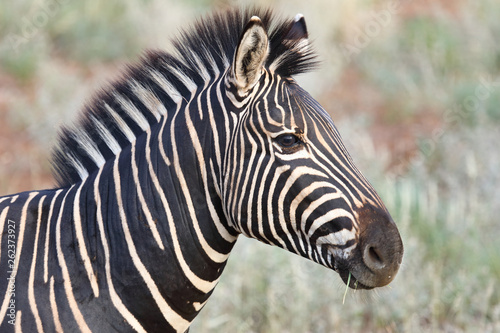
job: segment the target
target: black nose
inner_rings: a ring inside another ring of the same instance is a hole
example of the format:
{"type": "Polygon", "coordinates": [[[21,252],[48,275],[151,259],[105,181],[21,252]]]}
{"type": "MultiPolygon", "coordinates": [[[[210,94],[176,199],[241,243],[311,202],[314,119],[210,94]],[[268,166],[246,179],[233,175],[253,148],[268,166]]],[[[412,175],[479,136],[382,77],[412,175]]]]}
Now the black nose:
{"type": "Polygon", "coordinates": [[[399,233],[397,227],[388,213],[371,210],[361,213],[359,217],[360,231],[360,237],[359,241],[362,260],[367,269],[361,271],[361,276],[357,277],[365,284],[374,287],[378,287],[385,286],[393,280],[397,273],[401,263],[404,250],[402,241],[399,233]]]}

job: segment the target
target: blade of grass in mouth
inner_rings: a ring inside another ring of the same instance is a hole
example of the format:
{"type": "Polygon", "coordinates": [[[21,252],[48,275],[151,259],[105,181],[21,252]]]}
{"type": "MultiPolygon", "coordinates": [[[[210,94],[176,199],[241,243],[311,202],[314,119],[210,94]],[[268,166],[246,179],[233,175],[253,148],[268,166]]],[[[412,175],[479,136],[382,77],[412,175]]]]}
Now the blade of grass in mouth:
{"type": "Polygon", "coordinates": [[[343,297],[343,302],[341,303],[345,304],[345,299],[347,294],[347,290],[348,292],[351,276],[351,272],[349,272],[348,280],[346,285],[346,289],[343,297]]]}

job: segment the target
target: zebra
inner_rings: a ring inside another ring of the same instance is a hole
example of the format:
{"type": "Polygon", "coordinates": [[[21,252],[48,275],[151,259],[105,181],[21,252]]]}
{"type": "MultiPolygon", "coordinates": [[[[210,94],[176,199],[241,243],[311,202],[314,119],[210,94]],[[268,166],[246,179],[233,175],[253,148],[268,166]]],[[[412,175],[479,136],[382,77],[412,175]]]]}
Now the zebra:
{"type": "Polygon", "coordinates": [[[334,270],[350,288],[367,289],[385,286],[393,280],[402,261],[403,245],[397,227],[377,193],[353,163],[330,116],[292,77],[316,67],[318,60],[309,40],[304,17],[300,14],[292,19],[284,19],[267,9],[254,8],[243,10],[233,9],[212,14],[198,21],[173,42],[173,51],[148,51],[137,64],[127,68],[122,78],[101,89],[84,108],[78,121],[61,129],[52,159],[57,186],[52,189],[26,192],[0,197],[0,320],[0,330],[22,332],[185,332],[215,288],[238,236],[243,235],[282,248],[334,270]]]}

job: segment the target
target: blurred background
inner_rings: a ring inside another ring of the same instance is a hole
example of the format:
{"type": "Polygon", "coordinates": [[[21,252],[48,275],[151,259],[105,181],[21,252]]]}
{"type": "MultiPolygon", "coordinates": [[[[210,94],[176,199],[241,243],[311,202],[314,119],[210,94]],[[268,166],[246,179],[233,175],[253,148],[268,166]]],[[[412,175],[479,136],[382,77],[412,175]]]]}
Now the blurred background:
{"type": "Polygon", "coordinates": [[[405,246],[405,256],[400,273],[389,287],[370,292],[348,291],[343,305],[345,287],[335,272],[281,250],[240,237],[218,287],[194,324],[193,332],[500,332],[500,176],[500,2],[493,0],[476,1],[318,0],[314,1],[282,0],[245,1],[199,0],[112,0],[104,2],[96,0],[0,1],[0,195],[53,186],[48,158],[59,126],[74,121],[82,104],[103,84],[118,77],[125,63],[136,61],[145,48],[171,49],[169,40],[196,18],[212,10],[252,4],[265,4],[288,18],[303,12],[313,42],[322,62],[320,70],[296,78],[331,114],[359,168],[379,192],[400,229],[405,246]]]}

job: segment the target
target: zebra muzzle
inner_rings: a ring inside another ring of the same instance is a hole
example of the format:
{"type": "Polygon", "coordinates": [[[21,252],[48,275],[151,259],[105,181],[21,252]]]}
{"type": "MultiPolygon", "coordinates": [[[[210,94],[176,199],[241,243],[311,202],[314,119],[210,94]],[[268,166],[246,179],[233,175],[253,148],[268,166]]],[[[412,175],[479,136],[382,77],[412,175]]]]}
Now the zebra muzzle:
{"type": "Polygon", "coordinates": [[[391,282],[397,274],[402,260],[404,250],[401,238],[396,226],[389,214],[384,211],[377,210],[370,208],[359,212],[358,217],[359,235],[356,246],[349,253],[339,254],[337,249],[333,251],[336,255],[335,269],[338,273],[346,285],[354,289],[371,289],[385,286],[391,282]]]}
{"type": "Polygon", "coordinates": [[[353,273],[358,280],[365,285],[371,287],[381,287],[390,283],[395,277],[401,264],[404,250],[403,245],[398,229],[389,214],[385,212],[380,212],[377,210],[369,209],[359,213],[360,225],[359,250],[359,263],[353,273]]]}

